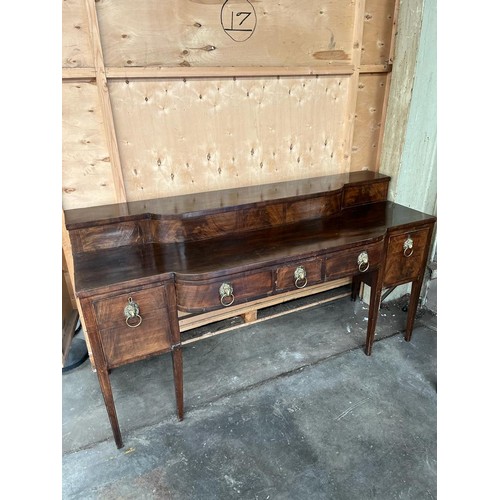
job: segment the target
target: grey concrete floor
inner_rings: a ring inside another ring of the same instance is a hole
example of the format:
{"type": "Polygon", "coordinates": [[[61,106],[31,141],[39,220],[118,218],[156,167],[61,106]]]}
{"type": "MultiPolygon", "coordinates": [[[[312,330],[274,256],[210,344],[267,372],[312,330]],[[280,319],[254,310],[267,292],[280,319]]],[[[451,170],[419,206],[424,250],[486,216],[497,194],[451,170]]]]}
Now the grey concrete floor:
{"type": "MultiPolygon", "coordinates": [[[[391,302],[389,297],[381,307],[372,357],[363,353],[368,307],[361,301],[353,302],[347,297],[245,327],[189,345],[184,350],[185,419],[181,423],[176,419],[170,354],[116,368],[110,375],[125,448],[116,450],[96,376],[88,361],[62,376],[62,498],[67,499],[325,499],[424,499],[437,497],[436,434],[436,360],[437,312],[424,307],[418,314],[411,343],[405,342],[401,333],[405,326],[404,298],[391,302]]],[[[266,312],[282,311],[291,306],[287,304],[266,312]]]]}

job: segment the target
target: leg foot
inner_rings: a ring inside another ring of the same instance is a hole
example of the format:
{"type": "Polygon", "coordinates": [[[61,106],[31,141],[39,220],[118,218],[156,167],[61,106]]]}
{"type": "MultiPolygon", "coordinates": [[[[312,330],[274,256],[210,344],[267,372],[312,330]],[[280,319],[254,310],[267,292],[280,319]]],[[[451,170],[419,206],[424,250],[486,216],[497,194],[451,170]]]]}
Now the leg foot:
{"type": "Polygon", "coordinates": [[[118,422],[114,401],[112,394],[111,386],[108,371],[107,369],[97,369],[97,374],[109,419],[111,425],[115,443],[118,449],[123,448],[123,443],[121,433],[118,422]]]}
{"type": "Polygon", "coordinates": [[[420,297],[420,290],[422,285],[423,279],[417,281],[412,283],[411,287],[411,291],[410,300],[407,309],[407,319],[406,330],[404,339],[409,342],[412,336],[414,323],[420,297]]]}

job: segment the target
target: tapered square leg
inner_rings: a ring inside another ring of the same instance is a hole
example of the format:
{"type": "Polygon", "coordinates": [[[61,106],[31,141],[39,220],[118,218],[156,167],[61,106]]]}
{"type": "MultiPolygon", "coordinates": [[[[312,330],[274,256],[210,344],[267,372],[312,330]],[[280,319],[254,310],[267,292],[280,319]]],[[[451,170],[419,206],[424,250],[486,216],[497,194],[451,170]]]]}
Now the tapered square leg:
{"type": "Polygon", "coordinates": [[[410,341],[412,336],[414,323],[420,297],[420,291],[422,286],[423,280],[423,275],[419,280],[412,282],[410,300],[408,305],[407,318],[405,337],[405,341],[410,341]]]}
{"type": "Polygon", "coordinates": [[[184,410],[183,403],[183,366],[182,349],[180,346],[175,348],[172,352],[172,359],[174,379],[175,393],[177,408],[178,418],[181,422],[183,419],[184,410]]]}
{"type": "Polygon", "coordinates": [[[109,420],[111,425],[114,438],[117,448],[119,449],[123,447],[123,443],[115,407],[108,371],[104,369],[97,368],[97,373],[98,379],[108,415],[109,420]]]}
{"type": "Polygon", "coordinates": [[[370,293],[370,298],[368,319],[367,332],[365,347],[365,353],[368,357],[371,355],[377,321],[378,318],[380,305],[382,288],[382,276],[380,271],[376,270],[371,273],[370,286],[371,286],[370,293]]]}

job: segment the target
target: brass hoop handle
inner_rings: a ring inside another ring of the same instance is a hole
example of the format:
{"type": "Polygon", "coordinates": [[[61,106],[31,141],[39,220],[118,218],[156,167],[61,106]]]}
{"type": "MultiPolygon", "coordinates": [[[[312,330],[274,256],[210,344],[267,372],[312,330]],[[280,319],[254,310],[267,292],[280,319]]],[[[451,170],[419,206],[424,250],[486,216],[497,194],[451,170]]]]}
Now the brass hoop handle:
{"type": "Polygon", "coordinates": [[[307,280],[306,271],[303,266],[298,266],[295,271],[294,273],[295,283],[296,288],[300,289],[305,287],[307,284],[307,280]],[[303,282],[302,285],[298,283],[303,282]]]}
{"type": "Polygon", "coordinates": [[[359,254],[357,262],[359,271],[362,273],[366,272],[369,268],[369,261],[368,254],[365,250],[359,254]]]}
{"type": "Polygon", "coordinates": [[[127,325],[131,328],[135,328],[139,326],[142,322],[142,318],[139,313],[140,312],[139,307],[137,303],[133,301],[131,297],[128,297],[128,303],[124,309],[124,314],[126,319],[125,321],[127,325]],[[133,319],[137,322],[133,323],[128,322],[133,319]]]}
{"type": "Polygon", "coordinates": [[[226,282],[221,285],[219,289],[220,299],[221,304],[225,307],[228,307],[233,304],[233,303],[235,299],[233,292],[233,288],[231,284],[226,282]],[[229,298],[229,301],[226,300],[229,298]]]}
{"type": "Polygon", "coordinates": [[[403,255],[408,258],[409,257],[413,254],[414,249],[413,248],[413,241],[411,237],[409,236],[408,236],[403,245],[403,255]]]}
{"type": "Polygon", "coordinates": [[[126,318],[126,322],[127,326],[132,327],[130,328],[135,328],[139,326],[142,322],[142,318],[140,315],[136,315],[135,318],[138,318],[138,322],[135,324],[130,324],[129,321],[132,318],[126,318]]]}

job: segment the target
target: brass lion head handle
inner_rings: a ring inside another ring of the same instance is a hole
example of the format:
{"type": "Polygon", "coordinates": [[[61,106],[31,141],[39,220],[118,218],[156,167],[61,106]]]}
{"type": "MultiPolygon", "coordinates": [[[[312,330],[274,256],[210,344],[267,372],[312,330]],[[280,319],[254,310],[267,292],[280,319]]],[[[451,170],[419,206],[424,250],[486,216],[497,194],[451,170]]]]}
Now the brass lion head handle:
{"type": "Polygon", "coordinates": [[[131,297],[128,297],[128,303],[124,309],[124,314],[126,319],[126,323],[128,327],[134,328],[138,327],[142,322],[142,318],[139,313],[140,312],[139,307],[137,303],[133,301],[131,297]]]}
{"type": "Polygon", "coordinates": [[[365,250],[359,254],[357,261],[358,265],[359,272],[365,272],[368,270],[369,266],[369,261],[368,254],[365,250]]]}
{"type": "Polygon", "coordinates": [[[410,257],[413,253],[414,249],[413,248],[413,239],[409,236],[408,236],[403,245],[403,253],[405,257],[410,257]]]}
{"type": "Polygon", "coordinates": [[[220,286],[219,291],[221,304],[226,307],[227,307],[233,304],[235,298],[233,292],[233,288],[231,284],[225,282],[220,286]]]}
{"type": "Polygon", "coordinates": [[[301,266],[298,266],[295,271],[294,273],[295,283],[296,288],[304,288],[307,284],[307,274],[305,268],[301,266]]]}

